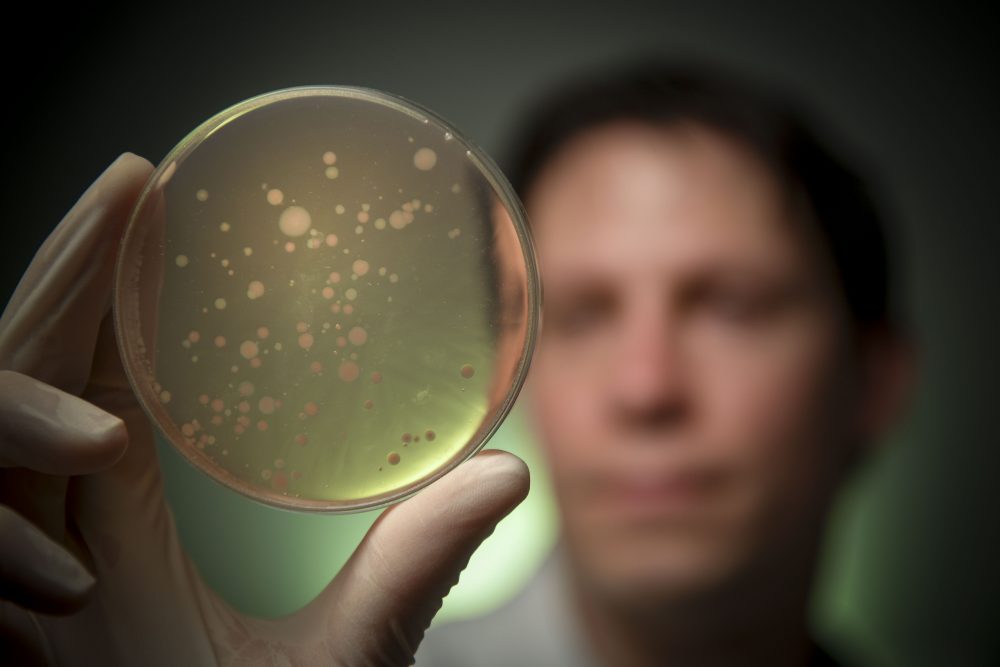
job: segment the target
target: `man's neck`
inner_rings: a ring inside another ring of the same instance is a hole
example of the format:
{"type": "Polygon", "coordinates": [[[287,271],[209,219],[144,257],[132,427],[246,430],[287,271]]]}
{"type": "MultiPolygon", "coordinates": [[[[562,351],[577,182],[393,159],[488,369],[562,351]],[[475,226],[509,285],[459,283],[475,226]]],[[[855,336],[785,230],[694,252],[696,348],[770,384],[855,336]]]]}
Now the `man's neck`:
{"type": "Polygon", "coordinates": [[[635,606],[617,603],[589,587],[578,576],[571,576],[571,595],[581,628],[599,664],[617,667],[707,667],[739,665],[766,665],[770,667],[807,667],[813,648],[806,626],[809,582],[808,572],[768,584],[757,581],[743,590],[687,603],[635,606]]]}

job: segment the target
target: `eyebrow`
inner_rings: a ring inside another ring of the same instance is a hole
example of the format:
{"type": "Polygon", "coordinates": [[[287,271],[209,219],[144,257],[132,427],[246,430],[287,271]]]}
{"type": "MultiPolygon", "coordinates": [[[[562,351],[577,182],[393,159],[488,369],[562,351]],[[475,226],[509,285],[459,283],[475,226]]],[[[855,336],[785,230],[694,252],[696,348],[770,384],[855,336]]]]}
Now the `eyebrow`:
{"type": "MultiPolygon", "coordinates": [[[[781,287],[795,287],[796,292],[812,283],[795,272],[772,266],[734,266],[720,262],[710,262],[682,269],[669,278],[661,277],[661,282],[678,284],[682,289],[694,285],[727,284],[725,285],[748,284],[770,288],[781,287]]],[[[577,266],[554,274],[550,273],[543,281],[547,296],[558,296],[597,290],[619,289],[616,278],[604,271],[595,271],[593,267],[582,263],[577,266]]]]}

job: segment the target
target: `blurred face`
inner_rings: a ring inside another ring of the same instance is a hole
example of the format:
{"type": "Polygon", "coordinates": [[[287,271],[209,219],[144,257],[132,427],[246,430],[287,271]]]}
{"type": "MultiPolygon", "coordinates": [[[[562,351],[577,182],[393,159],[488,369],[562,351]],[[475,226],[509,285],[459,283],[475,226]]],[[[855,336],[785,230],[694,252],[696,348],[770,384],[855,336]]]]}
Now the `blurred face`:
{"type": "Polygon", "coordinates": [[[590,587],[623,600],[677,600],[730,586],[807,552],[859,434],[856,367],[847,313],[830,265],[810,227],[800,221],[774,177],[752,153],[716,132],[693,125],[666,129],[622,122],[592,129],[572,140],[547,163],[525,200],[535,233],[544,289],[543,325],[528,388],[562,513],[563,534],[578,573],[590,587]]]}

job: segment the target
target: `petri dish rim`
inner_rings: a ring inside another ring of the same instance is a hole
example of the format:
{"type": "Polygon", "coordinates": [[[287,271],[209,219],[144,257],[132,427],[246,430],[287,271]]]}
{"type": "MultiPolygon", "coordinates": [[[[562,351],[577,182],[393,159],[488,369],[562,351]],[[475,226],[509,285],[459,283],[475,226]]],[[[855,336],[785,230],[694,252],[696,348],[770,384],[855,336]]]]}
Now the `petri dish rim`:
{"type": "Polygon", "coordinates": [[[475,440],[469,442],[445,463],[417,480],[395,490],[354,500],[330,500],[294,499],[261,491],[203,457],[190,454],[170,437],[166,438],[183,459],[217,483],[259,503],[275,508],[300,512],[342,514],[374,510],[405,500],[440,478],[483,449],[509,414],[525,382],[537,340],[541,316],[542,288],[535,250],[523,205],[510,184],[493,159],[446,119],[419,104],[401,96],[365,87],[333,85],[309,85],[281,89],[259,94],[223,109],[203,122],[176,144],[158,164],[143,187],[129,216],[121,237],[113,281],[112,310],[115,333],[124,370],[139,403],[154,428],[165,435],[172,423],[160,406],[150,385],[136,375],[134,360],[142,357],[135,338],[127,332],[124,314],[127,276],[131,265],[130,244],[136,230],[138,218],[149,196],[157,187],[164,172],[193,150],[203,141],[236,119],[261,107],[290,99],[305,97],[336,97],[360,100],[389,107],[424,123],[433,123],[465,148],[466,155],[495,192],[510,215],[526,270],[528,304],[525,341],[521,349],[512,384],[488,424],[481,428],[475,440]]]}

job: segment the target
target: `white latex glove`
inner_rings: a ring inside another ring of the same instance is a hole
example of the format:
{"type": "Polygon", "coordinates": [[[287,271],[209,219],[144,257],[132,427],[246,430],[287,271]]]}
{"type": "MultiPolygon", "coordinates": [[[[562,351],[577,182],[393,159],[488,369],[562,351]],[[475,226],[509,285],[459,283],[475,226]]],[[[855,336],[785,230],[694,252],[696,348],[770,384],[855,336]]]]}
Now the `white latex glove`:
{"type": "Polygon", "coordinates": [[[16,664],[33,661],[63,665],[408,665],[432,618],[477,546],[528,493],[528,470],[521,460],[505,452],[484,451],[408,500],[383,512],[340,573],[315,600],[293,615],[273,620],[250,618],[233,610],[205,585],[179,543],[171,512],[165,503],[151,426],[133,394],[122,369],[109,310],[113,268],[123,225],[153,167],[145,159],[126,153],[116,160],[87,191],[37,253],[0,321],[0,653],[16,664]]]}

